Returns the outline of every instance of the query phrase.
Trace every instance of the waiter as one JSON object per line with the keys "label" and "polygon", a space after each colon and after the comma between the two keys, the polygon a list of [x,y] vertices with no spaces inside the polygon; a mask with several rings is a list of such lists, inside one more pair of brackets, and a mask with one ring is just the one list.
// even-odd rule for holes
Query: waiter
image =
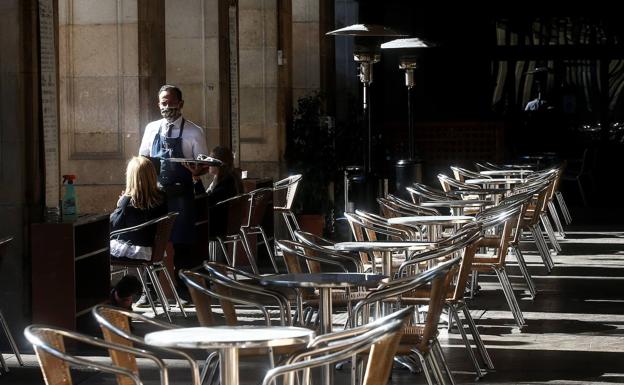
{"label": "waiter", "polygon": [[202,262],[193,260],[194,254],[192,248],[195,242],[195,225],[193,175],[197,176],[208,172],[208,167],[196,166],[168,161],[169,158],[189,158],[196,159],[199,154],[208,154],[205,135],[202,128],[182,116],[182,108],[184,104],[181,91],[178,87],[171,85],[163,85],[160,89],[158,95],[158,106],[163,119],[151,122],[146,126],[139,151],[139,155],[147,156],[160,163],[160,169],[158,182],[166,194],[169,211],[179,212],[172,230],[171,240],[174,246],[177,269],[186,268],[191,268]]}

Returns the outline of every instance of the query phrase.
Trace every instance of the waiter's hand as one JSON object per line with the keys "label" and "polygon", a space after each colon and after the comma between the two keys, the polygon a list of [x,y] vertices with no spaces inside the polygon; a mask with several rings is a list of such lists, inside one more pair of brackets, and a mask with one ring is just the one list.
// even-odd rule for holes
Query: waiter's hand
{"label": "waiter's hand", "polygon": [[184,167],[185,167],[191,172],[193,176],[199,176],[207,173],[209,169],[210,166],[206,165],[203,165],[195,163],[182,163]]}

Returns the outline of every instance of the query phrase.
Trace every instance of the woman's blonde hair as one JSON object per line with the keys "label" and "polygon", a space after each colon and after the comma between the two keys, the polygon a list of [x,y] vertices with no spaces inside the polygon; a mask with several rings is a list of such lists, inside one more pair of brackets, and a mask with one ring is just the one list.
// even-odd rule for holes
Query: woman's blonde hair
{"label": "woman's blonde hair", "polygon": [[126,172],[126,184],[125,195],[130,196],[131,204],[135,207],[141,209],[149,209],[157,206],[161,204],[163,200],[163,196],[157,185],[157,177],[155,168],[151,161],[147,158],[142,156],[136,156],[129,161]]}

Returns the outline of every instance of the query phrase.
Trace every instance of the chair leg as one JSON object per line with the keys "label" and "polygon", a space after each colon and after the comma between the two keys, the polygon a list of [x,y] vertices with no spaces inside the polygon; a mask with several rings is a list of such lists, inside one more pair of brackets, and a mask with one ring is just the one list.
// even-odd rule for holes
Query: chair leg
{"label": "chair leg", "polygon": [[227,263],[230,266],[234,266],[235,260],[236,246],[236,242],[233,243],[233,257],[229,255],[226,248],[225,243],[222,239],[218,237],[217,240],[220,246]]}
{"label": "chair leg", "polygon": [[158,271],[162,271],[169,286],[174,296],[174,298],[178,306],[178,307],[185,318],[187,318],[187,314],[186,313],[183,305],[181,299],[178,294],[173,281],[167,269],[163,264],[158,267]]}
{"label": "chair leg", "polygon": [[254,274],[260,274],[257,263],[256,255],[252,252],[248,237],[247,231],[243,228],[239,231],[241,232],[241,236],[243,247],[248,259]]}
{"label": "chair leg", "polygon": [[9,372],[9,369],[7,364],[4,358],[2,353],[0,351],[0,365],[5,372]]}
{"label": "chair leg", "polygon": [[462,322],[457,311],[457,310],[453,304],[447,304],[447,308],[449,309],[449,319],[453,318],[454,319],[465,346],[466,350],[475,370],[478,377],[482,377],[484,374],[473,351],[469,340],[467,336]]}
{"label": "chair leg", "polygon": [[550,273],[552,269],[551,263],[552,259],[550,255],[550,251],[549,251],[547,246],[544,246],[543,239],[541,234],[541,230],[535,226],[531,226],[530,231],[533,237],[533,239],[537,247],[539,253],[542,259],[544,265],[548,273]]}
{"label": "chair leg", "polygon": [[516,244],[510,247],[513,251],[515,256],[518,263],[519,268],[526,282],[532,299],[534,299],[536,295],[536,291],[534,283],[529,271],[522,253],[521,253],[520,249]]}
{"label": "chair leg", "polygon": [[[206,383],[206,379],[208,379],[207,385],[212,384],[213,378],[216,372],[219,362],[219,357],[218,352],[213,352],[208,355],[205,361],[201,371],[200,379],[200,384],[202,385]],[[214,362],[214,367],[213,365]]]}
{"label": "chair leg", "polygon": [[525,326],[525,321],[523,315],[516,298],[504,267],[497,268],[493,269],[497,275],[503,291],[513,316],[518,326],[521,328]]}
{"label": "chair leg", "polygon": [[547,236],[555,251],[555,253],[557,253],[561,252],[561,247],[555,235],[551,224],[547,214],[545,212],[540,214],[540,220],[546,232]]}
{"label": "chair leg", "polygon": [[548,210],[552,218],[556,228],[557,228],[557,231],[561,237],[565,239],[566,235],[564,230],[554,203],[554,201],[550,201],[549,203],[548,201]]}
{"label": "chair leg", "polygon": [[572,218],[567,206],[567,205],[561,192],[557,191],[555,194],[556,197],[564,217],[564,219],[567,225],[568,225],[572,222]]}
{"label": "chair leg", "polygon": [[437,382],[441,385],[446,385],[447,383],[445,380],[441,370],[439,364],[434,355],[432,350],[430,348],[430,350],[426,355],[424,359],[428,361],[431,368],[433,372]]}
{"label": "chair leg", "polygon": [[433,342],[431,354],[437,354],[437,358],[439,358],[440,362],[442,365],[451,385],[455,385],[454,377],[453,376],[446,359],[442,350],[439,342],[437,338],[433,340]]}
{"label": "chair leg", "polygon": [[20,366],[24,366],[24,363],[16,343],[12,335],[4,317],[2,311],[0,311],[0,322],[8,340],[11,348],[16,357],[17,360],[20,365]]}
{"label": "chair leg", "polygon": [[425,357],[420,351],[416,350],[411,350],[418,356],[422,369],[422,370],[425,375],[428,385],[433,385],[432,379],[429,370],[429,365],[425,359]]}
{"label": "chair leg", "polygon": [[272,251],[269,243],[268,238],[263,228],[260,228],[259,230],[265,244],[265,246],[271,262],[273,266],[275,273],[279,273],[279,271],[275,258],[273,251]]}
{"label": "chair leg", "polygon": [[169,309],[169,304],[167,299],[161,286],[157,276],[154,273],[151,267],[146,268],[148,277],[152,283],[152,284],[161,303],[164,312],[169,322],[173,322],[172,321]]}
{"label": "chair leg", "polygon": [[138,267],[137,269],[136,267],[137,274],[140,280],[147,299],[154,313],[154,317],[158,315],[153,298],[152,297],[148,287],[143,276],[144,271],[147,276],[147,273],[144,268],[142,268]]}
{"label": "chair leg", "polygon": [[459,306],[462,310],[475,344],[480,354],[480,355],[488,370],[492,371],[495,370],[494,365],[484,344],[474,320],[471,315],[466,303],[464,302]]}

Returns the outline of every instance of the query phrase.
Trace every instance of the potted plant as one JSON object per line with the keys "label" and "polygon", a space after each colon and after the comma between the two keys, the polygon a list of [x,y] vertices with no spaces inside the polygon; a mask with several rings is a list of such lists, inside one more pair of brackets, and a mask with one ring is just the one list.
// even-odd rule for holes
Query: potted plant
{"label": "potted plant", "polygon": [[[323,107],[323,99],[318,92],[299,98],[293,117],[292,127],[287,130],[285,157],[288,171],[293,174],[302,174],[302,180],[299,186],[293,209],[300,219],[300,227],[322,236],[326,215],[334,206],[329,193],[335,166],[333,120],[324,114]],[[310,220],[316,223],[316,231],[308,225]],[[318,226],[322,226],[319,232]]]}

